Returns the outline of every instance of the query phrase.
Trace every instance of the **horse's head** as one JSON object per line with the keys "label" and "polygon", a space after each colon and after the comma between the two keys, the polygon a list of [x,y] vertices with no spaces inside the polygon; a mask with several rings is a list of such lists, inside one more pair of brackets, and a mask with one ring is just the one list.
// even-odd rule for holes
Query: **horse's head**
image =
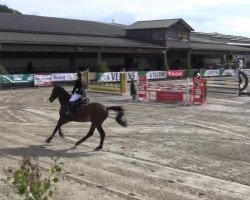
{"label": "horse's head", "polygon": [[55,85],[49,98],[49,101],[52,103],[55,99],[59,97],[59,86],[57,86]]}
{"label": "horse's head", "polygon": [[55,84],[51,94],[49,98],[49,101],[52,102],[56,99],[58,98],[58,101],[59,99],[60,104],[67,104],[70,98],[70,95],[63,87],[56,85]]}

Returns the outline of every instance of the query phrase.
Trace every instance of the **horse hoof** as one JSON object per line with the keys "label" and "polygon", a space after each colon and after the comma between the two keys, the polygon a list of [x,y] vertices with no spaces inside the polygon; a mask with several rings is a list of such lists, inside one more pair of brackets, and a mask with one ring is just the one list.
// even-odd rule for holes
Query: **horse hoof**
{"label": "horse hoof", "polygon": [[47,143],[50,143],[51,141],[51,139],[49,138],[48,139],[47,138],[45,142]]}
{"label": "horse hoof", "polygon": [[75,143],[75,147],[79,146],[81,144],[77,142]]}
{"label": "horse hoof", "polygon": [[59,134],[62,139],[66,138],[64,137],[66,136],[62,133],[60,134]]}
{"label": "horse hoof", "polygon": [[102,149],[102,147],[100,146],[97,147],[93,150],[98,151]]}

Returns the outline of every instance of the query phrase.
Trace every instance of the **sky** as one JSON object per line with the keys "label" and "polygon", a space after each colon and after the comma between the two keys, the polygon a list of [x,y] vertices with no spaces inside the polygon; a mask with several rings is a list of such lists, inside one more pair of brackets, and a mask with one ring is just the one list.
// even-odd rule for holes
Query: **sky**
{"label": "sky", "polygon": [[129,25],[137,21],[181,18],[197,32],[203,32],[210,33],[215,32],[223,34],[250,37],[250,0],[0,0],[0,4],[7,5],[8,7],[19,11],[23,14],[64,18],[94,21],[109,23],[115,23]]}

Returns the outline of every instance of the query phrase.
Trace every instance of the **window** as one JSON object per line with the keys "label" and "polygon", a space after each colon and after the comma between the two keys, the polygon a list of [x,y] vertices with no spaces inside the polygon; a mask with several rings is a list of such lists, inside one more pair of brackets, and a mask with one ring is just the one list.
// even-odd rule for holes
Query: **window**
{"label": "window", "polygon": [[152,39],[155,40],[165,40],[165,34],[166,34],[165,30],[154,30],[153,33]]}
{"label": "window", "polygon": [[188,33],[184,31],[181,31],[178,35],[180,40],[184,40],[187,41],[188,39]]}

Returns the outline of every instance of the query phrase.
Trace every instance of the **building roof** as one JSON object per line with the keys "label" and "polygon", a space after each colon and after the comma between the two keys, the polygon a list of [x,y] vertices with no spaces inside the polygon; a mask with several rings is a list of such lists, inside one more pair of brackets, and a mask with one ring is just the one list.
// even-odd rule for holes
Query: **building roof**
{"label": "building roof", "polygon": [[182,23],[185,26],[191,31],[193,31],[193,28],[186,23],[183,19],[179,18],[180,19],[172,19],[158,20],[142,21],[138,21],[129,26],[125,27],[126,30],[143,29],[147,29],[164,28],[168,28],[177,23],[178,22]]}
{"label": "building roof", "polygon": [[130,39],[125,39],[125,31],[124,29],[125,25],[117,24],[111,24],[96,22],[80,20],[67,19],[47,17],[28,15],[16,14],[0,13],[0,18],[6,20],[1,20],[0,25],[0,42],[7,44],[39,44],[62,45],[72,45],[95,46],[112,46],[127,47],[150,48],[163,48],[162,46]]}
{"label": "building roof", "polygon": [[3,13],[0,12],[0,19],[2,19],[0,25],[0,30],[10,31],[25,32],[29,32],[52,33],[74,34],[83,35],[97,35],[118,37],[125,36],[125,30],[124,32],[125,25],[112,24],[104,23],[89,21],[82,20],[68,19],[49,17],[45,17],[30,15],[17,14]]}
{"label": "building roof", "polygon": [[[63,45],[101,46],[126,47],[145,48],[166,48],[166,47],[140,41],[125,38],[125,30],[136,29],[167,28],[179,22],[186,26],[188,29],[193,30],[183,19],[155,20],[149,21],[139,21],[129,26],[117,24],[112,24],[88,21],[81,20],[67,19],[16,14],[0,13],[0,18],[5,20],[0,20],[0,43],[17,44],[38,44]],[[191,45],[185,46],[181,42],[177,48],[189,48],[197,50],[214,50],[237,51],[250,51],[250,49],[243,46],[250,46],[250,38],[230,35],[225,35],[217,33],[209,33],[191,32],[190,39]]]}
{"label": "building roof", "polygon": [[228,35],[217,33],[209,33],[195,32],[191,32],[190,36],[190,40],[193,42],[199,42],[210,43],[225,44],[229,44],[229,45],[233,44],[236,46],[250,46],[250,38],[244,37],[242,36]]}
{"label": "building roof", "polygon": [[7,31],[1,32],[0,30],[0,43],[7,44],[38,44],[57,45],[61,45],[94,46],[107,46],[126,47],[149,48],[164,48],[164,47],[157,45],[152,44],[130,39],[114,37],[91,36],[91,35],[87,36],[75,35],[52,34],[44,33],[35,33],[5,32]]}

